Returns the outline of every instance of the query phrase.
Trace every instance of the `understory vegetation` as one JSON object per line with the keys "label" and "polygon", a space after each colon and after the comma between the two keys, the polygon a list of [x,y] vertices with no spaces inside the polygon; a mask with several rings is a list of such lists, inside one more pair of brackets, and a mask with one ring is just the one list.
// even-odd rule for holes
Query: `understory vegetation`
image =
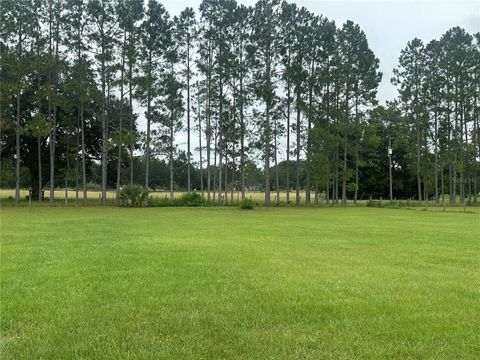
{"label": "understory vegetation", "polygon": [[148,205],[148,191],[140,185],[130,184],[132,185],[127,185],[121,189],[119,196],[119,205],[127,207],[142,207]]}

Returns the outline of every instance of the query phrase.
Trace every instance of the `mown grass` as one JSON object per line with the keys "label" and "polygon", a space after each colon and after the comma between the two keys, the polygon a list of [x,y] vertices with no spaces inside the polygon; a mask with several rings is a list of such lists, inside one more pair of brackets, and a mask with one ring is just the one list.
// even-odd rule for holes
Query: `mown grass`
{"label": "mown grass", "polygon": [[480,359],[480,213],[455,213],[432,211],[366,208],[278,209],[246,211],[233,208],[87,208],[10,207],[1,209],[1,320],[1,359],[293,359],[428,359]]}

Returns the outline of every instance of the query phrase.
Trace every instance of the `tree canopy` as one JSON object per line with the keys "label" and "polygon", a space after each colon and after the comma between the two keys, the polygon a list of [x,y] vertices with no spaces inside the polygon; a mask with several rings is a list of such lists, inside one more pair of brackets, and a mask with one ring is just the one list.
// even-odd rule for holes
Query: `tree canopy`
{"label": "tree canopy", "polygon": [[[40,200],[41,190],[49,184],[52,205],[55,187],[75,187],[85,202],[89,186],[99,185],[104,201],[107,189],[119,188],[126,183],[143,184],[148,190],[159,189],[199,191],[222,204],[237,191],[244,197],[247,188],[265,190],[265,205],[290,199],[290,192],[295,190],[295,202],[318,203],[320,196],[332,202],[389,196],[440,201],[476,202],[480,175],[480,34],[470,34],[458,26],[448,30],[439,38],[426,43],[415,37],[402,49],[392,82],[398,89],[398,97],[379,107],[376,93],[382,77],[378,60],[360,26],[349,20],[340,25],[290,1],[260,0],[251,8],[233,1],[203,0],[198,10],[189,7],[173,18],[159,0],[4,0],[0,2],[0,105],[2,187],[15,187],[17,202],[21,187],[30,187]],[[286,190],[286,199],[281,198],[280,190]],[[389,169],[392,174],[392,189],[389,184]]]}

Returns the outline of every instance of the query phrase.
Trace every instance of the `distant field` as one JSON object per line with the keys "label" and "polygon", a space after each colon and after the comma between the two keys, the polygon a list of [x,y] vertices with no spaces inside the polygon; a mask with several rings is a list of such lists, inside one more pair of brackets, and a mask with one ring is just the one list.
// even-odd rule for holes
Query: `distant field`
{"label": "distant field", "polygon": [[[255,192],[247,191],[245,196],[261,203],[265,200],[265,193],[260,191]],[[90,205],[92,205],[99,202],[101,192],[89,190],[87,193],[87,197]],[[65,189],[55,189],[55,195],[56,203],[61,206],[65,203]],[[0,200],[4,199],[13,199],[15,195],[15,189],[0,189]],[[149,196],[160,198],[170,197],[170,193],[167,191],[152,191]],[[67,195],[69,204],[72,205],[76,197],[75,189],[68,189]],[[110,189],[107,193],[107,198],[112,204],[116,197],[116,192]],[[280,191],[279,202],[286,203],[286,191]],[[28,194],[28,189],[21,189],[21,198],[24,202]],[[241,198],[241,194],[236,191],[233,194],[233,201],[238,202]],[[305,204],[305,191],[300,191],[300,200],[301,204]],[[290,192],[290,202],[295,204],[295,192],[294,190]],[[273,204],[276,200],[276,191],[271,191],[271,200]],[[174,192],[174,197],[177,198],[183,195],[186,192]],[[361,205],[367,203],[368,199],[362,198],[357,203]],[[48,198],[50,193],[48,189],[44,189],[45,198]],[[320,197],[319,200],[320,204],[327,204],[324,198]],[[232,200],[231,193],[229,191],[227,201],[229,202]],[[448,206],[449,196],[445,194],[445,201]],[[311,202],[314,203],[314,194],[312,191],[311,196]],[[350,198],[347,203],[351,205],[355,202]],[[79,191],[79,200],[82,201],[82,193]],[[435,205],[434,201],[430,200],[428,205]],[[457,196],[457,204],[460,204],[460,197]],[[212,200],[214,195],[212,190],[211,194]],[[204,194],[206,198],[207,196],[206,190]],[[480,193],[478,198],[480,201]],[[388,201],[386,198],[384,201]]]}
{"label": "distant field", "polygon": [[383,359],[480,359],[480,212],[462,213],[434,211],[364,208],[327,208],[313,209],[281,208],[244,211],[234,208],[154,208],[136,209],[91,207],[87,208],[5,207],[0,209],[1,251],[0,272],[0,359]]}
{"label": "distant field", "polygon": [[[246,192],[246,197],[260,202],[264,200],[265,192]],[[15,189],[0,189],[0,199],[15,198]],[[64,204],[65,194],[65,189],[55,189],[55,198],[59,205]],[[91,205],[92,201],[99,201],[101,193],[100,191],[87,191],[87,197]],[[171,196],[168,191],[150,191],[150,196],[162,198]],[[76,196],[75,189],[69,189],[67,193],[69,202],[75,200]],[[107,199],[113,201],[116,197],[116,192],[111,190],[107,191]],[[242,198],[239,192],[235,191],[233,195],[233,201],[238,201]],[[28,196],[28,189],[21,189],[21,198],[24,199]],[[280,194],[280,201],[286,201],[286,192],[282,191]],[[295,201],[295,191],[290,192],[290,201]],[[174,192],[174,197],[178,198],[186,192]],[[50,193],[48,189],[44,189],[45,198],[49,198]],[[304,191],[300,193],[302,203],[305,201],[305,193]],[[272,192],[271,196],[273,202],[276,198],[276,192]],[[231,192],[228,192],[228,201],[231,201]],[[79,199],[81,200],[83,195],[79,191]],[[205,190],[204,194],[206,198],[208,193]],[[213,190],[210,195],[213,199]],[[313,201],[313,193],[312,195],[312,203]]]}

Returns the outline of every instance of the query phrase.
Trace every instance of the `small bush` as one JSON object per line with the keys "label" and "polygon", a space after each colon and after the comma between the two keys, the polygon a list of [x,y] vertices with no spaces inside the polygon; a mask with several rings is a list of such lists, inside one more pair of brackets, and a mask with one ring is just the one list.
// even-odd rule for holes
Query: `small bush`
{"label": "small bush", "polygon": [[119,205],[126,207],[145,207],[148,203],[148,194],[147,190],[143,187],[139,185],[126,185],[121,189],[119,199]]}
{"label": "small bush", "polygon": [[198,207],[201,206],[206,206],[207,202],[203,195],[199,193],[195,192],[190,192],[192,193],[186,193],[184,194],[178,199],[177,204],[179,206]]}
{"label": "small bush", "polygon": [[196,207],[207,206],[212,205],[205,198],[204,196],[199,193],[193,192],[191,193],[187,193],[182,195],[181,197],[177,198],[170,199],[168,195],[165,195],[165,197],[150,197],[148,200],[148,206],[153,207],[168,207],[175,206]]}
{"label": "small bush", "polygon": [[240,203],[240,208],[244,210],[250,210],[254,209],[254,208],[256,204],[252,199],[243,199]]}

